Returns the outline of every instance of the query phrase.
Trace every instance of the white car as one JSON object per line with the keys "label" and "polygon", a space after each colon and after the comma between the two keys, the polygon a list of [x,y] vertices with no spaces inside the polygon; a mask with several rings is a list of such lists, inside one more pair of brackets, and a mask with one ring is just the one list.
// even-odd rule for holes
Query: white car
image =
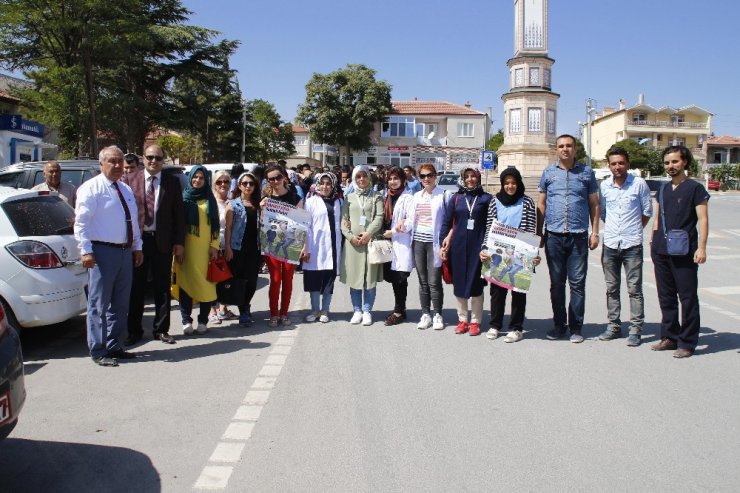
{"label": "white car", "polygon": [[60,198],[56,192],[46,192],[0,187],[0,302],[10,323],[18,328],[42,326],[62,322],[86,311],[86,294],[88,279],[87,270],[82,267],[79,249],[73,234],[74,210]]}

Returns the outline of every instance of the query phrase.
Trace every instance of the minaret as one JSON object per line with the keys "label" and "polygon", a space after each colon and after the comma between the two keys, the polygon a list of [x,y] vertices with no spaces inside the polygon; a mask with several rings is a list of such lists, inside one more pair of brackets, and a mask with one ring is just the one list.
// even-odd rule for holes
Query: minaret
{"label": "minaret", "polygon": [[509,166],[514,166],[525,176],[539,177],[543,169],[556,159],[555,149],[558,94],[551,91],[552,83],[552,67],[554,60],[548,57],[548,0],[514,0],[514,57],[506,61],[509,68],[509,91],[501,96],[504,103],[504,142],[498,152],[498,166],[499,172]]}

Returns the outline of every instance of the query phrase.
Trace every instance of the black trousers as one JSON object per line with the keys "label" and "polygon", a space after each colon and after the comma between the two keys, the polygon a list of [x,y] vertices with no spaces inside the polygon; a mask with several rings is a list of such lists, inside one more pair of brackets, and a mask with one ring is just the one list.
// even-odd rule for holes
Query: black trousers
{"label": "black trousers", "polygon": [[[684,349],[695,350],[700,330],[700,316],[698,294],[698,265],[693,260],[693,255],[680,256],[673,256],[651,253],[651,257],[653,261],[659,304],[662,312],[661,329],[661,338],[667,338],[677,343],[678,347]],[[681,307],[681,323],[679,323],[678,306],[680,300]]]}
{"label": "black trousers", "polygon": [[384,264],[384,280],[392,284],[394,295],[394,313],[406,314],[406,306],[409,272],[399,271],[395,271],[391,269],[392,262],[388,262]]}
{"label": "black trousers", "polygon": [[[490,325],[494,328],[501,330],[503,325],[503,319],[507,294],[509,290],[494,284],[491,284],[490,292],[491,296],[491,318]],[[509,325],[509,331],[522,330],[525,314],[527,295],[523,293],[512,291],[511,314]]]}
{"label": "black trousers", "polygon": [[229,267],[235,277],[246,281],[245,288],[245,298],[238,306],[240,315],[246,313],[250,312],[249,306],[256,291],[259,270],[262,264],[262,257],[258,251],[233,250],[233,259],[229,263]]}
{"label": "black trousers", "polygon": [[154,236],[149,234],[142,234],[144,260],[141,266],[134,268],[129,304],[128,323],[128,334],[139,336],[143,334],[143,328],[142,323],[148,274],[151,268],[155,311],[153,325],[153,333],[169,333],[171,296],[170,292],[172,261],[172,252],[162,253],[158,251]]}

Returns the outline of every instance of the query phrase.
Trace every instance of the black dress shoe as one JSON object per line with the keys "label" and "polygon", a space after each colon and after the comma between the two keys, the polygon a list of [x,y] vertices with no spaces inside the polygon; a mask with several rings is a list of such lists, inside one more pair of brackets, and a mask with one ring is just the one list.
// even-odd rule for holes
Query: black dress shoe
{"label": "black dress shoe", "polygon": [[118,366],[118,362],[114,358],[108,357],[93,357],[92,359],[97,365],[107,367],[116,367]]}
{"label": "black dress shoe", "polygon": [[142,334],[129,334],[126,340],[125,341],[125,345],[127,346],[131,346],[136,344],[142,340],[143,336]]}
{"label": "black dress shoe", "polygon": [[166,344],[174,344],[176,343],[175,338],[166,333],[154,333],[154,339],[157,340],[161,341]]}
{"label": "black dress shoe", "polygon": [[109,352],[109,357],[115,358],[118,359],[132,359],[136,358],[136,354],[125,351],[121,349],[118,350]]}

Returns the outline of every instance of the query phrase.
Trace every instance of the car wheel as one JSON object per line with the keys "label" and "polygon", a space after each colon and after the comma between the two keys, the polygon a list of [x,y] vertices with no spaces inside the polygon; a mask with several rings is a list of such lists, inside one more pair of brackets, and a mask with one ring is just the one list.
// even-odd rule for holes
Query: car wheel
{"label": "car wheel", "polygon": [[14,329],[18,330],[22,329],[18,322],[10,306],[5,299],[0,297],[0,304],[5,314],[5,317],[8,323],[13,326]]}

